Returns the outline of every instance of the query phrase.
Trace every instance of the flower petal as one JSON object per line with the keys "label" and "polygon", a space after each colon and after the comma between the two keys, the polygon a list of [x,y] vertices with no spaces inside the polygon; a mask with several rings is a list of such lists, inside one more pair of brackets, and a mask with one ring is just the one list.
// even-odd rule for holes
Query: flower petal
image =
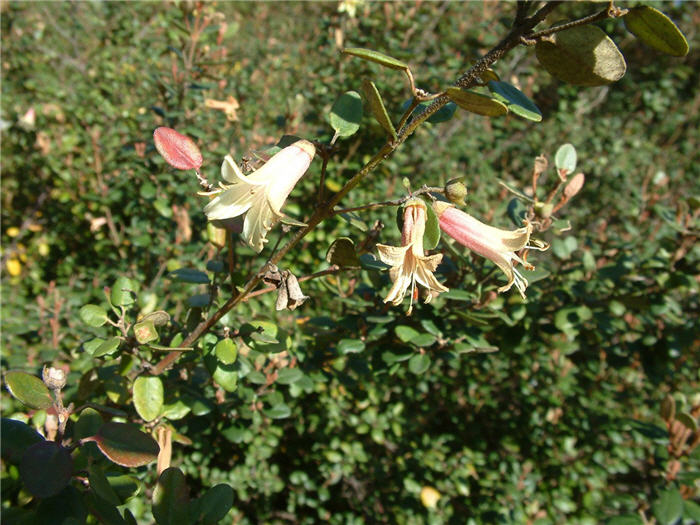
{"label": "flower petal", "polygon": [[381,244],[376,245],[381,261],[390,266],[398,266],[403,265],[406,252],[407,252],[411,245],[398,247]]}

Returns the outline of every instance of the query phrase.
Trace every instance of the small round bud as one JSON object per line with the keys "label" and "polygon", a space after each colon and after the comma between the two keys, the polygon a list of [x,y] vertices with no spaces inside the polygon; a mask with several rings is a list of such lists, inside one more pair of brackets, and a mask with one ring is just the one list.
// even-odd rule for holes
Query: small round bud
{"label": "small round bud", "polygon": [[464,206],[467,202],[465,200],[468,193],[467,187],[461,180],[457,179],[452,179],[446,183],[444,190],[446,198],[452,203],[458,205]]}
{"label": "small round bud", "polygon": [[66,374],[62,369],[58,369],[53,367],[47,368],[45,365],[42,371],[42,377],[43,381],[47,387],[51,390],[60,390],[65,386],[66,382]]}
{"label": "small round bud", "polygon": [[536,202],[534,206],[534,211],[536,215],[540,218],[546,219],[550,217],[552,213],[553,209],[553,205],[550,203]]}

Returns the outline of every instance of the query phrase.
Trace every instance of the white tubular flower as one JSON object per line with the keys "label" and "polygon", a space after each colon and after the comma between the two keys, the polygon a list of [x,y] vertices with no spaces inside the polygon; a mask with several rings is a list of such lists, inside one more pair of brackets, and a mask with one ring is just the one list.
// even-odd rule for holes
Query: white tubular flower
{"label": "white tubular flower", "polygon": [[247,243],[257,252],[262,251],[267,233],[282,216],[281,209],[291,191],[307,170],[315,154],[315,146],[307,140],[300,140],[276,153],[272,158],[259,169],[247,176],[243,174],[230,155],[226,156],[222,165],[222,178],[230,184],[221,184],[221,189],[204,195],[218,195],[203,209],[209,220],[222,220],[246,214],[242,234]]}
{"label": "white tubular flower", "polygon": [[401,304],[406,292],[410,288],[410,294],[411,304],[408,311],[409,316],[412,310],[413,297],[416,281],[429,290],[424,303],[429,303],[435,295],[449,290],[436,279],[433,274],[442,259],[442,254],[425,256],[423,245],[423,237],[425,232],[426,212],[426,205],[420,199],[413,199],[406,203],[404,210],[404,220],[402,232],[402,246],[398,247],[376,244],[381,261],[391,266],[390,273],[393,285],[383,302],[397,305]]}
{"label": "white tubular flower", "polygon": [[514,284],[524,299],[528,282],[515,268],[512,261],[517,261],[527,269],[535,269],[532,265],[523,260],[515,253],[525,248],[543,250],[547,248],[547,244],[536,241],[532,241],[534,245],[528,245],[533,226],[529,223],[524,227],[512,231],[499,229],[485,224],[464,212],[445,202],[438,201],[433,204],[433,208],[438,216],[441,230],[461,244],[478,254],[493,261],[506,275],[509,283],[497,289],[500,293],[510,289]]}

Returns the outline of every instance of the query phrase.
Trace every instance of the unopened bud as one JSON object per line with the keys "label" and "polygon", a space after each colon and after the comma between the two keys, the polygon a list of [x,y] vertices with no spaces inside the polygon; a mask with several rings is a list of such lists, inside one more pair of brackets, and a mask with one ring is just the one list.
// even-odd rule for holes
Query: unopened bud
{"label": "unopened bud", "polygon": [[446,198],[452,203],[462,206],[466,204],[465,200],[468,193],[467,187],[461,180],[457,179],[452,179],[446,183],[444,190]]}
{"label": "unopened bud", "polygon": [[53,367],[47,368],[45,365],[42,371],[42,378],[45,385],[51,390],[61,390],[65,386],[66,382],[66,374],[62,369],[58,369]]}
{"label": "unopened bud", "polygon": [[227,233],[226,229],[217,227],[210,222],[208,222],[207,227],[207,236],[210,243],[216,247],[220,249],[226,246]]}
{"label": "unopened bud", "polygon": [[534,211],[536,215],[540,218],[546,219],[550,217],[552,213],[553,209],[553,205],[550,203],[540,202],[536,202],[534,206]]}

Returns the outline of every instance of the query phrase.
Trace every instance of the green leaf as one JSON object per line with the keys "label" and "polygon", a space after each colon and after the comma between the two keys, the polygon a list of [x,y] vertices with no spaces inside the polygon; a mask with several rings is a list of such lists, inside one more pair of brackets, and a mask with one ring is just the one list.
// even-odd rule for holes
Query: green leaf
{"label": "green leaf", "polygon": [[135,477],[127,474],[107,473],[106,478],[112,489],[116,494],[121,504],[125,503],[139,493],[141,489],[141,482]]}
{"label": "green leaf", "polygon": [[38,432],[23,422],[7,418],[2,418],[0,426],[0,449],[2,454],[2,458],[13,464],[19,464],[27,448],[34,444],[46,440]]}
{"label": "green leaf", "polygon": [[686,38],[677,26],[663,13],[649,6],[640,6],[631,8],[623,18],[626,28],[639,39],[647,45],[664,53],[674,56],[684,56],[688,54],[689,48]]}
{"label": "green leaf", "polygon": [[416,337],[420,335],[420,333],[411,327],[403,325],[398,325],[400,326],[395,327],[395,333],[399,339],[403,342],[409,342]]}
{"label": "green leaf", "polygon": [[598,27],[591,25],[586,25],[567,29],[554,34],[551,41],[547,40],[539,41],[535,47],[536,56],[541,65],[553,76],[569,84],[585,86],[596,86],[608,84],[617,81],[625,74],[626,64],[623,56],[613,41]]}
{"label": "green leaf", "polygon": [[226,391],[229,392],[233,392],[237,389],[238,381],[238,369],[233,365],[227,365],[219,362],[212,374],[214,381]]}
{"label": "green leaf", "polygon": [[152,320],[145,320],[134,324],[133,329],[135,338],[140,344],[144,344],[158,339],[158,333]]}
{"label": "green leaf", "polygon": [[38,409],[47,409],[53,405],[53,400],[48,389],[41,379],[25,372],[17,371],[10,371],[5,374],[5,382],[8,389],[11,394],[29,408]]}
{"label": "green leaf", "polygon": [[436,248],[441,238],[441,230],[439,224],[439,219],[429,203],[426,207],[426,219],[425,230],[423,239],[424,249],[428,250],[432,250]]}
{"label": "green leaf", "polygon": [[79,315],[82,321],[86,324],[93,327],[99,327],[105,324],[108,320],[107,313],[104,308],[94,305],[89,304],[84,306],[79,310]]}
{"label": "green leaf", "polygon": [[671,525],[681,518],[683,511],[683,499],[678,489],[673,488],[664,491],[659,496],[651,505],[651,509],[654,516],[658,521],[659,525]]}
{"label": "green leaf", "polygon": [[628,514],[626,515],[622,515],[611,518],[605,522],[608,525],[644,525],[644,521],[642,520],[640,516],[632,514]]}
{"label": "green leaf", "polygon": [[428,347],[433,345],[436,341],[436,337],[430,334],[424,333],[425,334],[420,334],[410,340],[410,343],[419,347]]}
{"label": "green leaf", "polygon": [[335,131],[335,135],[340,138],[345,138],[350,136],[357,132],[360,126],[360,122],[362,117],[362,101],[360,95],[354,91],[348,91],[339,97],[331,109],[329,120],[331,126]]}
{"label": "green leaf", "polygon": [[417,354],[410,358],[408,363],[409,369],[414,374],[418,375],[422,374],[427,371],[430,366],[430,357],[426,354]]}
{"label": "green leaf", "polygon": [[158,525],[189,525],[188,510],[189,499],[188,490],[184,474],[177,467],[170,467],[162,472],[153,493],[152,505],[153,507],[153,515]]}
{"label": "green leaf", "polygon": [[291,415],[291,410],[289,406],[283,403],[280,403],[268,409],[263,410],[263,413],[268,417],[275,419],[285,419]]}
{"label": "green leaf", "polygon": [[128,277],[119,277],[112,286],[110,296],[110,301],[113,306],[131,306],[135,301],[134,294],[137,290],[135,285]]}
{"label": "green leaf", "polygon": [[229,485],[222,483],[211,488],[202,496],[193,502],[191,507],[195,509],[191,514],[191,523],[201,523],[204,525],[214,525],[220,522],[226,515],[233,505],[234,497],[233,489]]}
{"label": "green leaf", "polygon": [[198,284],[209,284],[209,279],[208,275],[204,272],[191,268],[180,268],[180,269],[169,272],[168,276],[178,281],[183,282]]}
{"label": "green leaf", "polygon": [[107,501],[101,497],[93,490],[88,490],[84,497],[85,502],[89,508],[91,513],[97,518],[102,525],[125,525],[125,521],[114,504]]}
{"label": "green leaf", "polygon": [[675,418],[680,422],[688,429],[692,432],[698,431],[698,425],[696,420],[690,413],[683,411],[685,412],[680,412],[676,414]]}
{"label": "green leaf", "polygon": [[514,198],[509,201],[507,208],[507,213],[511,221],[515,226],[520,227],[522,226],[527,214],[528,208],[523,204],[521,200],[517,198]]}
{"label": "green leaf", "polygon": [[392,57],[379,52],[363,48],[344,48],[342,53],[358,57],[365,60],[371,61],[396,70],[408,70],[409,68],[408,64]]}
{"label": "green leaf", "polygon": [[88,468],[88,479],[90,488],[99,496],[110,504],[117,506],[122,504],[122,502],[110,484],[99,465],[93,464]]}
{"label": "green leaf", "polygon": [[494,93],[494,97],[506,105],[509,111],[523,118],[537,122],[542,121],[542,114],[538,107],[523,93],[514,86],[508,83],[501,81],[490,81],[488,84],[489,89]]}
{"label": "green leaf", "polygon": [[684,517],[690,520],[695,523],[700,523],[700,504],[697,503],[691,500],[684,500]]}
{"label": "green leaf", "polygon": [[359,339],[342,339],[338,342],[337,349],[341,354],[346,355],[352,353],[359,353],[363,351],[365,347],[365,343]]}
{"label": "green leaf", "polygon": [[558,170],[564,170],[568,174],[573,173],[576,168],[577,162],[577,155],[574,145],[567,143],[559,147],[555,155],[555,165]]}
{"label": "green leaf", "polygon": [[[451,120],[455,113],[457,108],[457,105],[451,102],[442,107],[427,119],[427,122],[434,124],[445,122]],[[428,106],[430,102],[424,102],[419,105],[419,108],[424,108]]]}
{"label": "green leaf", "polygon": [[163,384],[159,377],[155,376],[140,376],[134,381],[133,392],[133,399],[136,410],[141,417],[146,421],[151,421],[157,418],[161,411],[163,406],[164,394]]}
{"label": "green leaf", "polygon": [[332,265],[336,265],[342,268],[360,268],[360,261],[355,251],[354,241],[347,237],[341,237],[334,240],[327,252],[325,257],[327,262]]}
{"label": "green leaf", "polygon": [[362,82],[362,90],[366,100],[369,104],[370,110],[375,119],[393,140],[397,139],[397,135],[393,124],[387,112],[384,104],[375,84],[370,80],[365,78]]}
{"label": "green leaf", "polygon": [[160,449],[157,443],[151,436],[140,431],[136,425],[124,423],[108,422],[103,425],[95,436],[84,438],[83,442],[95,442],[103,454],[114,463],[127,467],[136,467],[145,465],[153,461],[157,458]]}
{"label": "green leaf", "polygon": [[219,341],[215,346],[214,351],[218,361],[226,365],[232,364],[236,361],[238,354],[238,348],[236,342],[228,337]]}
{"label": "green leaf", "polygon": [[466,91],[456,87],[451,87],[446,90],[446,95],[461,108],[470,112],[481,115],[493,117],[507,114],[508,110],[507,106],[498,100],[472,91]]}
{"label": "green leaf", "polygon": [[298,368],[283,368],[278,371],[278,377],[276,383],[288,385],[296,382],[300,380],[304,377],[303,371]]}
{"label": "green leaf", "polygon": [[67,449],[52,441],[40,441],[28,447],[23,456],[19,466],[20,477],[28,491],[36,497],[45,498],[58,494],[67,486],[71,479],[73,468],[73,460]]}
{"label": "green leaf", "polygon": [[[114,353],[118,348],[121,342],[120,338],[115,336],[115,337],[103,341],[98,339],[92,340],[91,342],[100,342],[92,351],[93,357],[99,357],[110,354]],[[91,350],[86,342],[85,348],[89,351]]]}

